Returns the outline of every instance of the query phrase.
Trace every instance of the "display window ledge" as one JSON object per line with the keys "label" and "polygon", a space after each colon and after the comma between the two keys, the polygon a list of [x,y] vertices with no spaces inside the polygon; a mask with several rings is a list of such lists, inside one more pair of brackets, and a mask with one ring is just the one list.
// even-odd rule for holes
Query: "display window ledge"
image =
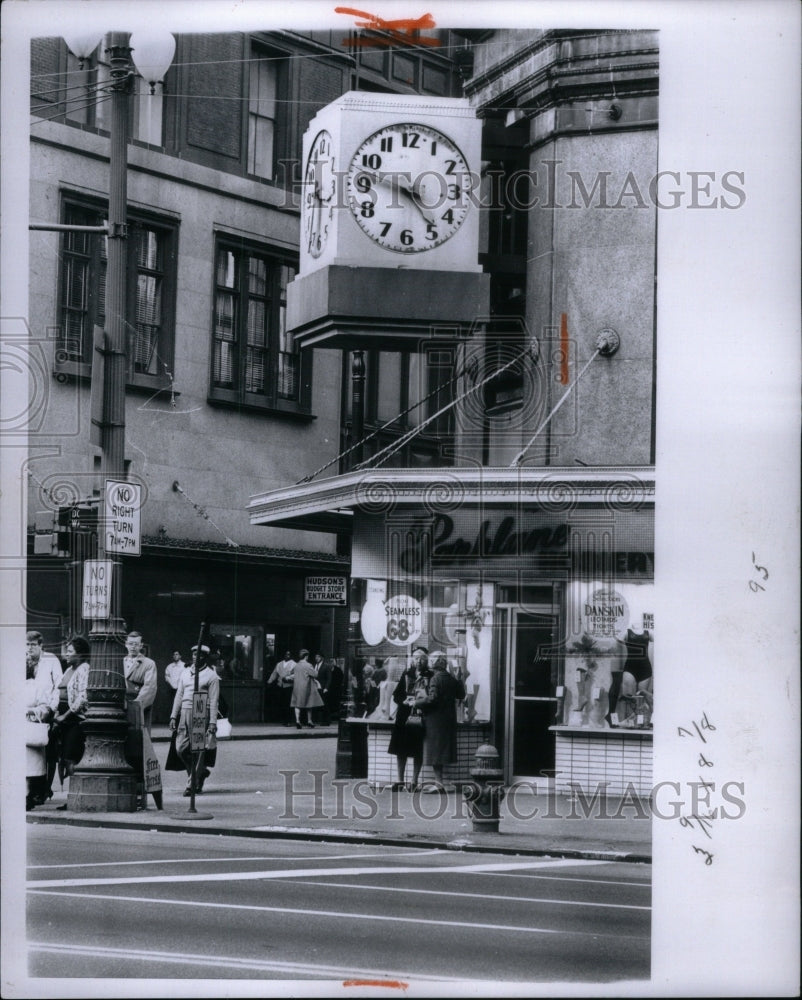
{"label": "display window ledge", "polygon": [[[395,719],[372,719],[365,717],[354,717],[350,716],[345,721],[350,724],[363,724],[377,728],[393,728],[395,724]],[[458,721],[456,724],[458,729],[471,727],[476,728],[491,728],[491,723],[487,720],[475,720],[470,722]]]}
{"label": "display window ledge", "polygon": [[565,737],[586,737],[604,739],[613,739],[618,738],[648,740],[653,740],[653,729],[639,729],[622,727],[603,729],[597,729],[585,727],[557,725],[549,727],[549,730]]}

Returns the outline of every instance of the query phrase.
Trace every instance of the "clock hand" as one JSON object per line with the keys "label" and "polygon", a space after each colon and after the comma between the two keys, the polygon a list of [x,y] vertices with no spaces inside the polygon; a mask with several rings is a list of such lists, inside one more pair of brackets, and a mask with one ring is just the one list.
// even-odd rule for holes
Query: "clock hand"
{"label": "clock hand", "polygon": [[316,229],[315,224],[315,214],[319,215],[320,207],[320,200],[318,186],[315,181],[314,186],[313,195],[315,203],[313,208],[311,209],[312,215],[310,220],[307,253],[311,252],[311,247],[313,242]]}
{"label": "clock hand", "polygon": [[[412,184],[407,187],[402,186],[402,188],[415,205],[424,219],[430,224],[434,224],[435,218],[424,204],[414,184]],[[405,180],[404,183],[406,185],[410,183]]]}
{"label": "clock hand", "polygon": [[368,171],[362,171],[376,183],[387,185],[393,190],[406,196],[417,209],[425,220],[430,223],[434,223],[434,218],[428,210],[422,203],[409,180],[401,173],[380,173]]}

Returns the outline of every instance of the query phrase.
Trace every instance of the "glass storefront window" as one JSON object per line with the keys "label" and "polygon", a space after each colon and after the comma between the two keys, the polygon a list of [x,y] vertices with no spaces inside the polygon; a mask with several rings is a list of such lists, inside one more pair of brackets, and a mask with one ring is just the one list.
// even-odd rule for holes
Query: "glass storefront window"
{"label": "glass storefront window", "polygon": [[436,581],[425,584],[388,580],[360,580],[355,578],[352,582],[351,609],[357,640],[353,648],[355,659],[355,678],[361,674],[361,663],[394,672],[399,660],[404,662],[416,646],[424,646],[430,653],[441,649],[465,683],[466,693],[461,717],[466,721],[489,720],[491,707],[491,649],[493,637],[493,584],[479,582]]}
{"label": "glass storefront window", "polygon": [[569,586],[567,619],[571,623],[566,643],[562,724],[586,728],[603,728],[638,729],[651,728],[653,711],[654,590],[652,581],[607,581],[574,582]]}
{"label": "glass storefront window", "polygon": [[264,629],[260,626],[247,626],[239,625],[212,625],[210,631],[212,657],[217,660],[216,665],[222,679],[232,682],[261,682],[263,678],[265,638]]}

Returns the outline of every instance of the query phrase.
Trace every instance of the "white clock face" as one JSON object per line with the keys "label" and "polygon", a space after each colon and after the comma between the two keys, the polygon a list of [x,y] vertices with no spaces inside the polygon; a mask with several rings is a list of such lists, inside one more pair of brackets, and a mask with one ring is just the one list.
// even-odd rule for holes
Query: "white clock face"
{"label": "white clock face", "polygon": [[470,207],[471,178],[465,158],[455,143],[442,133],[426,125],[411,123],[387,125],[369,136],[357,149],[348,170],[348,204],[355,221],[368,237],[383,248],[400,253],[416,253],[430,250],[442,244],[454,235],[465,220]]}
{"label": "white clock face", "polygon": [[331,228],[335,203],[336,181],[334,173],[335,168],[332,138],[328,131],[323,130],[315,137],[307,161],[304,180],[304,236],[307,252],[316,259],[324,251]]}

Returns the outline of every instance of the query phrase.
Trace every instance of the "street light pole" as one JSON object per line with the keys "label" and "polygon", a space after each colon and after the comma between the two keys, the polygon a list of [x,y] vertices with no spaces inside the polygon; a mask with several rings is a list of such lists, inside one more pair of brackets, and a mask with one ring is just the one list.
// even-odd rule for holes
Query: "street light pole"
{"label": "street light pole", "polygon": [[[101,461],[101,512],[104,505],[106,480],[125,480],[126,313],[127,171],[128,113],[131,73],[129,34],[114,31],[108,35],[106,51],[109,57],[111,82],[110,157],[104,352],[104,383]],[[126,761],[124,749],[127,727],[122,640],[125,628],[121,616],[122,564],[118,558],[112,562],[110,617],[94,620],[89,637],[91,648],[84,754],[69,782],[68,810],[80,812],[132,812],[136,810],[136,774]],[[98,520],[98,560],[107,557],[104,518],[102,512]]]}

